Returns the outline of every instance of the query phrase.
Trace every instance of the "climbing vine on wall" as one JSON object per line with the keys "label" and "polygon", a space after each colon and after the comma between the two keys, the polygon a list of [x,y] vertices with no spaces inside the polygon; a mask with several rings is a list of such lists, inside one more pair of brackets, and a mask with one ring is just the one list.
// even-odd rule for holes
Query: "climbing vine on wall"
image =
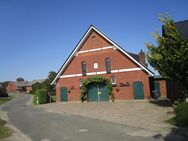
{"label": "climbing vine on wall", "polygon": [[81,89],[81,101],[83,102],[87,100],[87,96],[88,92],[89,84],[94,83],[104,83],[107,87],[109,91],[109,95],[111,95],[114,99],[114,96],[112,92],[112,85],[109,79],[107,79],[101,76],[92,76],[94,77],[89,77],[83,81],[83,83]]}

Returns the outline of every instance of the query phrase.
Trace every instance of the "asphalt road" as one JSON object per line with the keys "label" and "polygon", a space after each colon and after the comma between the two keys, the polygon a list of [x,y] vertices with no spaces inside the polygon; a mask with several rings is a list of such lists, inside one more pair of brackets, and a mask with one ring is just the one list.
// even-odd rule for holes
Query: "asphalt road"
{"label": "asphalt road", "polygon": [[174,138],[165,138],[157,134],[153,136],[142,137],[133,135],[130,133],[138,132],[142,132],[142,129],[130,127],[128,126],[117,124],[101,120],[92,119],[84,117],[59,113],[48,112],[43,109],[36,107],[38,106],[27,105],[27,104],[31,97],[29,95],[25,95],[17,98],[9,102],[0,108],[7,112],[10,122],[17,128],[32,139],[34,141],[42,141],[40,140],[49,141],[106,141],[160,141],[177,140]]}

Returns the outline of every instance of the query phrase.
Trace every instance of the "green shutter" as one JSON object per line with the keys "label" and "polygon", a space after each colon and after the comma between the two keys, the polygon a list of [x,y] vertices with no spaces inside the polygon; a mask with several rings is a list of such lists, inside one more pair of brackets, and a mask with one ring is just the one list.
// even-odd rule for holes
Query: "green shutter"
{"label": "green shutter", "polygon": [[65,87],[61,87],[60,89],[60,93],[61,101],[65,102],[68,101],[67,88]]}
{"label": "green shutter", "polygon": [[143,87],[143,83],[139,81],[135,81],[137,82],[133,82],[133,87],[134,99],[144,99],[144,94]]}

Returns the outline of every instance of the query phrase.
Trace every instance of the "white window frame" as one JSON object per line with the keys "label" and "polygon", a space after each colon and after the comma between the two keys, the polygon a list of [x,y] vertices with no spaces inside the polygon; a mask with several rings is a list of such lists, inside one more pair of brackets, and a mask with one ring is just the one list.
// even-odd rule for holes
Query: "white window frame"
{"label": "white window frame", "polygon": [[113,75],[112,75],[111,79],[112,85],[116,85],[117,81],[117,76]]}
{"label": "white window frame", "polygon": [[93,64],[94,69],[98,69],[98,63],[96,62],[94,62],[94,66]]}

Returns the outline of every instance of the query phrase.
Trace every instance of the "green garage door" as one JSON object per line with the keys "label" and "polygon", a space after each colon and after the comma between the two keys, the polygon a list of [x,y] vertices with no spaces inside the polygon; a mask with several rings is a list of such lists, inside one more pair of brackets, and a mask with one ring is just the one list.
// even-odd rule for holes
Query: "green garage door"
{"label": "green garage door", "polygon": [[101,101],[109,101],[109,93],[108,89],[104,83],[93,83],[89,86],[88,91],[88,101],[92,102]]}
{"label": "green garage door", "polygon": [[106,85],[102,83],[98,86],[99,88],[99,92],[98,90],[99,97],[99,101],[109,101],[109,91]]}
{"label": "green garage door", "polygon": [[60,93],[61,101],[64,102],[68,101],[67,88],[65,87],[61,87],[60,89]]}
{"label": "green garage door", "polygon": [[94,102],[98,101],[98,85],[94,83],[90,85],[89,84],[88,93],[88,101],[93,101]]}
{"label": "green garage door", "polygon": [[143,83],[139,81],[135,81],[137,82],[133,82],[133,87],[134,99],[144,99],[143,85]]}

